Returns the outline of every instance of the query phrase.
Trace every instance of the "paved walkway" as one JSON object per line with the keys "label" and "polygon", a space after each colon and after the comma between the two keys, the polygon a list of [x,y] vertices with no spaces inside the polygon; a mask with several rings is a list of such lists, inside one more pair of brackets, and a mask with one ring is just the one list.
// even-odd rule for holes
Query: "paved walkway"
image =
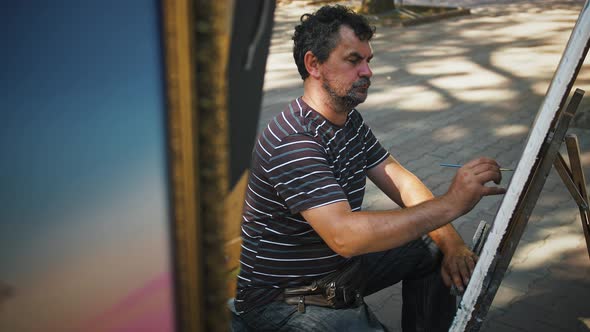
{"label": "paved walkway", "polygon": [[[441,162],[460,163],[481,155],[495,157],[504,167],[516,167],[530,128],[569,37],[583,1],[487,1],[465,0],[444,2],[449,5],[473,8],[472,14],[409,28],[395,28],[379,26],[373,44],[375,58],[372,62],[374,74],[368,100],[358,108],[383,144],[400,162],[417,175],[438,195],[445,193],[454,174],[453,170],[438,167]],[[552,170],[510,267],[481,331],[590,331],[590,262],[581,229],[577,207],[560,181],[559,177]],[[282,2],[277,9],[275,26],[267,70],[261,127],[291,99],[302,94],[301,82],[292,59],[290,38],[293,27],[301,14],[318,8],[303,1]],[[393,331],[400,331],[401,287],[394,286],[366,299],[380,319]],[[502,197],[486,198],[470,213],[453,223],[465,240],[470,240],[480,219],[492,223]],[[584,113],[590,104],[585,100],[570,132],[578,135],[582,144],[582,159],[586,174],[590,179],[590,111]],[[364,209],[390,209],[396,206],[373,187],[368,187]],[[590,66],[584,65],[574,86],[590,92]],[[442,3],[434,0],[416,0],[403,3]],[[504,185],[510,183],[510,173],[505,173]],[[341,1],[353,5],[361,1]]]}

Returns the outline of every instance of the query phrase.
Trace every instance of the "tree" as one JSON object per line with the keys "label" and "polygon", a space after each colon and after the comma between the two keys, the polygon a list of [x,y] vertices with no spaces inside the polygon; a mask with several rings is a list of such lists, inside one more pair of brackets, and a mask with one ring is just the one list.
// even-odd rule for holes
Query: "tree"
{"label": "tree", "polygon": [[396,8],[394,0],[363,0],[361,7],[360,12],[366,14],[374,14],[388,12],[393,10]]}

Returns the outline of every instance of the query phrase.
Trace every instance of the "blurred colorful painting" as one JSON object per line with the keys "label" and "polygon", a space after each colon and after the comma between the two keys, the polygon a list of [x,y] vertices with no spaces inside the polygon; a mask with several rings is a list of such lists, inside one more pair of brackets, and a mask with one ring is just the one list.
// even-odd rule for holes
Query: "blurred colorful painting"
{"label": "blurred colorful painting", "polygon": [[0,11],[0,208],[0,331],[174,331],[174,308],[170,229],[170,212],[167,163],[164,71],[162,58],[160,5],[158,1],[112,1],[35,0],[4,2]]}

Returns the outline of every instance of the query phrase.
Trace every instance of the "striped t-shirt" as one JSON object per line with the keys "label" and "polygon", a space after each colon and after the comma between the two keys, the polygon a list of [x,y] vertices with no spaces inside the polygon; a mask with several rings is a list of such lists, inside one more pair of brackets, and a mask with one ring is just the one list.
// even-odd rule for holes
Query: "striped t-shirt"
{"label": "striped t-shirt", "polygon": [[290,103],[283,112],[276,116],[260,134],[253,150],[251,172],[246,193],[241,231],[242,240],[241,267],[238,279],[238,290],[235,305],[239,313],[276,299],[283,288],[309,284],[312,280],[339,269],[347,260],[330,249],[300,214],[302,211],[342,201],[348,201],[353,212],[361,209],[366,183],[366,171],[386,159],[389,154],[377,140],[356,109],[349,112],[345,126],[334,125],[298,98]]}

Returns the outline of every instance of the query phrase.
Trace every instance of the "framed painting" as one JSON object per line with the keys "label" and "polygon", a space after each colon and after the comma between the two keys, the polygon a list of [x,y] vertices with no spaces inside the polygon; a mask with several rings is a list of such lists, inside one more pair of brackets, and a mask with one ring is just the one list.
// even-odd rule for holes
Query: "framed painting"
{"label": "framed painting", "polygon": [[144,330],[173,331],[176,327],[175,242],[172,236],[172,208],[168,156],[167,99],[164,80],[167,76],[162,53],[162,4],[158,1],[62,1],[53,2],[37,1],[17,2],[4,6],[0,14],[1,37],[5,51],[0,62],[3,78],[0,83],[3,92],[0,104],[3,120],[0,126],[0,167],[1,171],[0,252],[0,331],[89,331]]}

